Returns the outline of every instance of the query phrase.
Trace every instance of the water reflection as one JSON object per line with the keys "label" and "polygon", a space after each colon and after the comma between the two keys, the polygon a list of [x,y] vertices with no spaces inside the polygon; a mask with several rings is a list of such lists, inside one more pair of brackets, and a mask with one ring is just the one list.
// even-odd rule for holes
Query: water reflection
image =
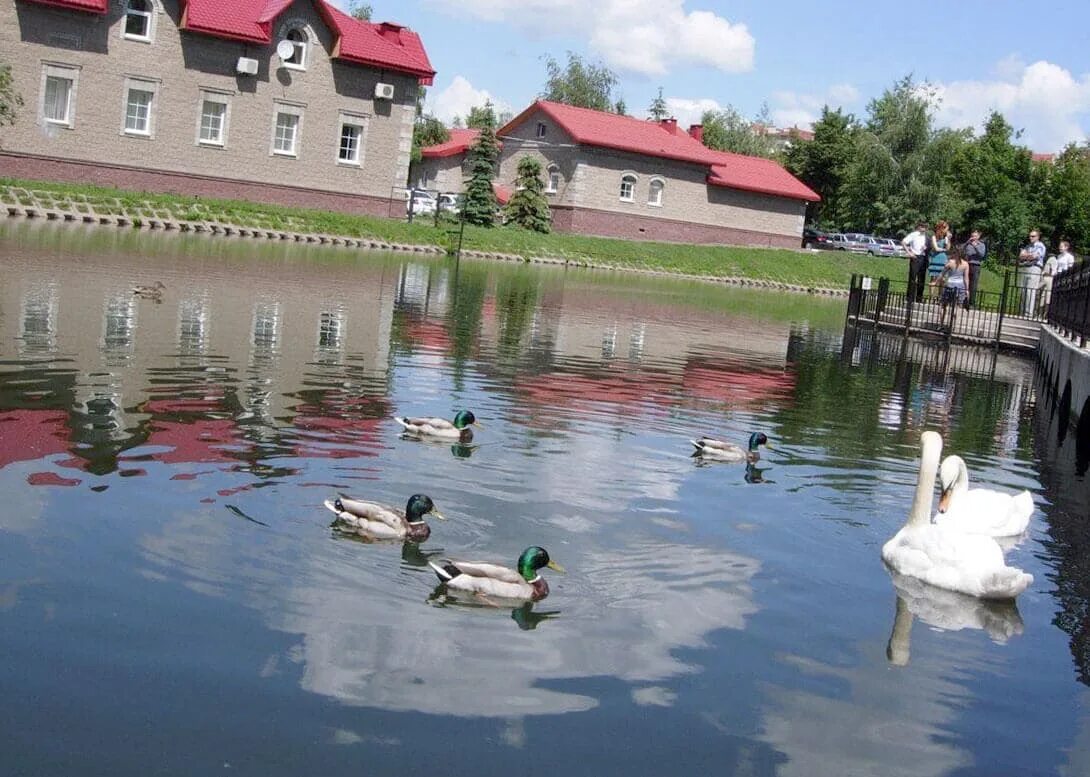
{"label": "water reflection", "polygon": [[58,303],[55,284],[49,283],[28,288],[21,299],[20,333],[19,340],[21,354],[32,355],[53,352],[56,348],[57,307]]}

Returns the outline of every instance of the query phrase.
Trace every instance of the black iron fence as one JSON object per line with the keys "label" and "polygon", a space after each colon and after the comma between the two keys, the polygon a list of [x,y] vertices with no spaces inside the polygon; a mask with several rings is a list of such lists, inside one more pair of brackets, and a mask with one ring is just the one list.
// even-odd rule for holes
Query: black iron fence
{"label": "black iron fence", "polygon": [[1058,328],[1068,337],[1079,342],[1080,347],[1084,347],[1090,335],[1090,263],[1085,263],[1059,275],[1054,279],[1047,319],[1050,324]]}

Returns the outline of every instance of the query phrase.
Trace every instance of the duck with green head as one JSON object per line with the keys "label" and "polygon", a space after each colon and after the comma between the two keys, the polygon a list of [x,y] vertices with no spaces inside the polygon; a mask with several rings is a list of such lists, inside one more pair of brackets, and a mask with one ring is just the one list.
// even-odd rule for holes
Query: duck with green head
{"label": "duck with green head", "polygon": [[423,543],[430,535],[430,528],[425,521],[425,516],[429,515],[445,520],[436,508],[431,498],[423,494],[414,494],[408,500],[404,511],[377,503],[353,499],[343,495],[324,503],[327,508],[337,515],[332,527],[342,532],[377,539],[402,539]]}
{"label": "duck with green head", "polygon": [[695,448],[694,456],[728,462],[745,462],[752,463],[760,460],[759,446],[764,446],[772,450],[772,446],[765,434],[761,432],[754,432],[749,436],[748,448],[732,443],[704,436],[697,440],[690,441]]}
{"label": "duck with green head", "polygon": [[442,583],[449,588],[509,600],[526,600],[535,601],[545,598],[549,592],[548,584],[538,571],[545,566],[563,574],[563,567],[551,560],[546,550],[537,546],[530,546],[518,558],[517,569],[485,562],[473,562],[442,560],[438,562],[428,562]]}
{"label": "duck with green head", "polygon": [[451,421],[436,417],[395,417],[396,421],[404,427],[406,433],[418,436],[455,440],[462,443],[470,443],[473,438],[472,426],[481,427],[472,412],[467,410],[459,410]]}

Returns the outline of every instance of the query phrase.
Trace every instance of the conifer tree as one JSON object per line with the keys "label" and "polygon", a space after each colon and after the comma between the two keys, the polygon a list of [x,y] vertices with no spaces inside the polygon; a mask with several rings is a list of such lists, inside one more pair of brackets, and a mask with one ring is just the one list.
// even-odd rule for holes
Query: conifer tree
{"label": "conifer tree", "polygon": [[499,152],[499,147],[495,132],[495,121],[493,108],[490,102],[485,106],[478,135],[467,155],[470,176],[466,186],[463,210],[465,221],[471,224],[486,226],[493,226],[497,204],[492,185]]}
{"label": "conifer tree", "polygon": [[653,100],[648,109],[648,114],[649,118],[655,121],[660,121],[669,117],[669,110],[663,95],[663,89],[660,85],[657,95]]}
{"label": "conifer tree", "polygon": [[506,207],[506,214],[508,221],[526,229],[547,234],[551,228],[551,217],[549,205],[544,193],[544,183],[541,178],[542,168],[540,162],[535,157],[527,156],[519,161],[517,172],[517,190]]}

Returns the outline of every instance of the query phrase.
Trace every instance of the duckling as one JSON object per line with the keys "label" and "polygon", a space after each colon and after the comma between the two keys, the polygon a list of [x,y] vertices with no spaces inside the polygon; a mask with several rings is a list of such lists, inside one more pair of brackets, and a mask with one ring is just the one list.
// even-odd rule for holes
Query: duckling
{"label": "duckling", "polygon": [[414,494],[409,498],[404,511],[381,504],[353,499],[342,495],[333,500],[325,500],[324,505],[337,515],[333,525],[338,531],[378,539],[404,539],[415,542],[424,542],[430,535],[430,528],[424,520],[424,515],[432,515],[442,520],[446,520],[436,508],[431,498],[423,494]]}
{"label": "duckling", "polygon": [[438,563],[428,562],[439,578],[448,588],[510,600],[526,600],[535,601],[545,598],[549,592],[548,584],[537,571],[545,566],[562,573],[564,569],[550,558],[546,550],[536,545],[525,549],[517,561],[517,570],[491,563],[442,560]]}
{"label": "duckling", "polygon": [[132,292],[134,296],[149,299],[161,299],[163,291],[166,287],[161,281],[157,281],[152,285],[138,285],[133,287]]}
{"label": "duckling", "polygon": [[689,441],[696,449],[693,455],[728,462],[743,462],[753,463],[760,459],[759,446],[764,445],[771,450],[772,446],[765,434],[760,432],[755,432],[750,435],[747,450],[736,444],[707,437]]}
{"label": "duckling", "polygon": [[407,433],[420,436],[425,436],[455,440],[462,443],[470,443],[473,438],[473,432],[471,426],[481,427],[472,412],[467,410],[460,410],[451,421],[435,417],[395,417],[396,421],[404,427]]}

